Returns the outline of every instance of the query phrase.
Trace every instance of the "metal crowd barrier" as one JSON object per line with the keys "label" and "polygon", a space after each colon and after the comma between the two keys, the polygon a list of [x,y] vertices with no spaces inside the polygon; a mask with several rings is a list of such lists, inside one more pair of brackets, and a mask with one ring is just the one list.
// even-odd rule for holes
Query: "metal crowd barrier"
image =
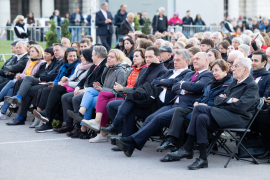
{"label": "metal crowd barrier", "polygon": [[220,27],[216,26],[207,26],[191,25],[183,25],[182,28],[182,33],[188,38],[194,37],[192,36],[196,33],[210,31],[210,32],[214,32],[219,29],[221,29]]}

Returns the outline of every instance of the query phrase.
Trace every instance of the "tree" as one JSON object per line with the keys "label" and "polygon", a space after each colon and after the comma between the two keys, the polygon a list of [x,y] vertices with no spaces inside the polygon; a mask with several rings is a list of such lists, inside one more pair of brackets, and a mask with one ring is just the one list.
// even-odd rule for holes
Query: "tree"
{"label": "tree", "polygon": [[71,36],[69,30],[68,31],[68,26],[69,22],[68,19],[65,19],[63,22],[62,26],[61,27],[61,36],[64,37],[69,38],[67,39],[71,40]]}
{"label": "tree", "polygon": [[134,28],[136,31],[140,31],[141,29],[140,28],[140,24],[137,18],[137,16],[135,16],[134,19],[133,23],[134,21]]}
{"label": "tree", "polygon": [[143,28],[142,29],[142,33],[146,35],[150,34],[151,32],[150,27],[149,29],[150,24],[150,20],[148,17],[146,20],[145,18],[145,23]]}
{"label": "tree", "polygon": [[57,29],[56,31],[55,21],[53,17],[50,21],[50,25],[51,25],[48,32],[46,34],[46,47],[50,47],[51,46],[55,43],[59,43],[58,34]]}

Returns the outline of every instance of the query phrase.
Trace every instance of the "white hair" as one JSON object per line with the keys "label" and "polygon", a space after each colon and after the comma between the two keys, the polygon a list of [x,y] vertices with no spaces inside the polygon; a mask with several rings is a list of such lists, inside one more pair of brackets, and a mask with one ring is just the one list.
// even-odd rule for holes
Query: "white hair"
{"label": "white hair", "polygon": [[165,10],[165,8],[164,7],[160,7],[158,10],[158,12],[162,12],[160,11]]}
{"label": "white hair", "polygon": [[252,39],[250,36],[244,36],[242,40],[243,40],[243,44],[249,45],[251,43]]}
{"label": "white hair", "polygon": [[164,39],[157,39],[155,40],[160,42],[160,44],[161,44],[166,41],[162,40]]}
{"label": "white hair", "polygon": [[20,41],[16,43],[17,46],[18,43],[22,43],[24,47],[27,47],[27,42],[25,41]]}
{"label": "white hair", "polygon": [[188,40],[188,44],[190,44],[190,41],[194,40],[197,46],[199,42],[200,41],[196,38],[191,38]]}
{"label": "white hair", "polygon": [[211,32],[206,32],[205,31],[204,36],[206,35],[210,37],[211,39],[212,37],[213,36]]}
{"label": "white hair", "polygon": [[269,46],[266,50],[266,51],[270,51],[270,47]]}
{"label": "white hair", "polygon": [[245,44],[240,44],[242,45],[238,46],[238,50],[240,48],[242,48],[246,54],[247,53],[250,51],[250,46],[249,46]]}
{"label": "white hair", "polygon": [[235,54],[236,58],[244,58],[244,54],[240,51],[238,50],[234,50],[236,51],[231,51],[233,52],[229,53],[228,59],[230,56],[234,56]]}
{"label": "white hair", "polygon": [[186,60],[188,60],[188,65],[190,63],[191,59],[190,55],[189,50],[185,49],[178,49],[180,50],[176,50],[175,53],[176,54],[181,55],[182,54],[183,55],[183,59]]}
{"label": "white hair", "polygon": [[254,32],[255,33],[260,33],[260,30],[259,29],[255,29]]}
{"label": "white hair", "polygon": [[245,30],[244,33],[245,34],[248,36],[250,36],[254,33],[250,30]]}
{"label": "white hair", "polygon": [[63,40],[67,40],[70,44],[71,43],[69,39],[65,37],[62,37],[61,41]]}
{"label": "white hair", "polygon": [[237,37],[236,37],[232,39],[232,42],[236,41],[237,42],[241,45],[242,43],[243,45],[243,42],[241,38]]}
{"label": "white hair", "polygon": [[218,39],[222,40],[222,34],[219,32],[214,32],[213,31],[212,36],[216,35],[218,38]]}
{"label": "white hair", "polygon": [[243,66],[248,68],[248,72],[250,72],[251,68],[252,61],[248,58],[243,58],[245,57],[241,58],[236,58],[238,59],[242,62],[241,63]]}

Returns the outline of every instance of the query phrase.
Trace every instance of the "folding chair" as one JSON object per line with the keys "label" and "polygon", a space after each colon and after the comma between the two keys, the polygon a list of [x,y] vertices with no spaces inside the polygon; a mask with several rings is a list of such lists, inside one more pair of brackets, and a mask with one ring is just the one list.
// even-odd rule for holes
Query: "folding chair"
{"label": "folding chair", "polygon": [[[242,160],[254,163],[255,164],[259,164],[259,162],[254,157],[246,148],[242,143],[243,140],[247,133],[251,131],[250,128],[256,117],[260,111],[264,103],[264,100],[261,98],[256,108],[256,111],[252,118],[248,124],[246,128],[227,128],[219,129],[214,132],[215,135],[214,138],[210,144],[208,149],[207,152],[207,156],[211,153],[229,157],[228,161],[227,162],[224,167],[226,169],[229,163],[232,158],[236,158],[238,160]],[[221,139],[220,136],[224,131],[229,133],[233,138],[234,139],[232,140],[236,142],[236,146],[232,152],[229,147],[226,144],[227,140]],[[239,158],[236,153],[237,150],[240,145],[249,155],[252,159],[253,160],[242,159],[244,158]],[[214,146],[217,142],[218,144],[218,145],[226,151],[226,153],[221,152],[217,152],[212,150]],[[240,137],[238,138],[232,134],[232,132],[236,132],[236,133],[240,134]]]}

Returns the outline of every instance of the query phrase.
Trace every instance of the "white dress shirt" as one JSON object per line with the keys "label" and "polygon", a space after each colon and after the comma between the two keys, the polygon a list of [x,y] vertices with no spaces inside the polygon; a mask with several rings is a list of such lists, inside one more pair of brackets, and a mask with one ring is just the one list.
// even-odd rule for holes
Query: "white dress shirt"
{"label": "white dress shirt", "polygon": [[27,52],[25,53],[20,55],[16,55],[17,57],[17,61],[18,61],[26,54],[27,54]]}
{"label": "white dress shirt", "polygon": [[[178,69],[173,71],[173,74],[167,79],[173,79],[179,75],[184,71],[188,69],[189,68],[186,68],[182,69]],[[164,103],[166,94],[167,88],[163,88],[163,90],[160,94],[159,96],[160,100]]]}
{"label": "white dress shirt", "polygon": [[101,9],[102,14],[104,15],[105,19],[107,19],[107,12]]}

